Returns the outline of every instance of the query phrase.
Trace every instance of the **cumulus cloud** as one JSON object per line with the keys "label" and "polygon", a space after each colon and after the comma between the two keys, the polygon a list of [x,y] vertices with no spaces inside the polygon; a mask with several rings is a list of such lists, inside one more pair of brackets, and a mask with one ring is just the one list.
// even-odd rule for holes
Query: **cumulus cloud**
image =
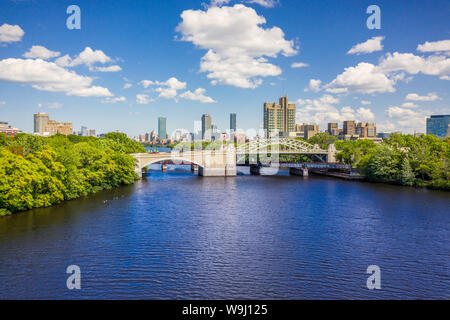
{"label": "cumulus cloud", "polygon": [[139,104],[148,104],[154,101],[154,99],[150,98],[149,95],[143,94],[137,94],[136,97],[136,102]]}
{"label": "cumulus cloud", "polygon": [[386,115],[388,116],[389,120],[386,124],[383,125],[386,129],[399,130],[406,133],[408,132],[412,132],[416,130],[422,131],[425,127],[426,119],[430,112],[426,110],[413,110],[410,108],[394,106],[390,106],[386,111]]}
{"label": "cumulus cloud", "polygon": [[450,74],[450,58],[443,56],[433,55],[426,58],[409,53],[400,53],[396,52],[392,54],[387,54],[385,58],[379,64],[378,68],[381,72],[388,73],[396,71],[404,71],[411,74],[415,74],[422,73],[428,75],[443,75]]}
{"label": "cumulus cloud", "polygon": [[132,87],[132,84],[130,83],[125,83],[123,87],[123,89],[127,89]]}
{"label": "cumulus cloud", "polygon": [[305,63],[299,62],[295,62],[291,64],[292,69],[293,68],[297,68],[308,67],[309,65]]}
{"label": "cumulus cloud", "polygon": [[42,91],[59,92],[63,92],[70,96],[82,96],[84,97],[91,96],[101,97],[114,96],[107,88],[96,86],[91,86],[93,79],[89,77],[79,75],[73,71],[69,71],[52,62],[48,62],[41,59],[18,59],[10,58],[8,59],[0,60],[0,80],[30,85],[34,88]]}
{"label": "cumulus cloud", "polygon": [[198,101],[202,103],[214,103],[218,102],[216,101],[210,97],[205,95],[206,90],[203,88],[199,88],[194,91],[195,92],[187,91],[183,93],[179,95],[181,96],[179,97],[189,100]]}
{"label": "cumulus cloud", "polygon": [[428,95],[424,96],[420,96],[419,94],[415,93],[409,93],[405,98],[406,100],[413,101],[434,101],[440,99],[438,95],[435,93],[429,93]]}
{"label": "cumulus cloud", "polygon": [[248,3],[252,3],[261,5],[262,6],[267,8],[271,8],[275,6],[278,2],[278,0],[247,0]]}
{"label": "cumulus cloud", "polygon": [[40,58],[45,60],[48,59],[58,57],[60,54],[60,52],[48,50],[48,49],[42,46],[35,45],[30,48],[29,51],[24,54],[23,53],[23,57],[30,58]]}
{"label": "cumulus cloud", "polygon": [[444,75],[445,76],[441,76],[440,79],[443,80],[450,80],[450,76]]}
{"label": "cumulus cloud", "polygon": [[186,10],[181,15],[182,20],[175,30],[182,35],[181,40],[191,42],[198,47],[207,51],[200,63],[200,72],[205,72],[213,84],[224,84],[244,88],[257,88],[262,82],[261,77],[276,76],[282,72],[279,67],[268,62],[267,58],[275,58],[280,54],[287,56],[295,55],[297,51],[294,47],[294,43],[285,39],[283,31],[279,27],[265,28],[261,26],[267,22],[263,16],[259,16],[254,9],[241,4],[237,4],[232,7],[212,7],[205,10]]}
{"label": "cumulus cloud", "polygon": [[118,72],[122,70],[122,68],[120,66],[116,65],[111,65],[113,66],[103,67],[97,67],[93,70],[100,72]]}
{"label": "cumulus cloud", "polygon": [[428,41],[423,44],[419,44],[417,48],[417,51],[424,52],[441,52],[450,51],[450,40],[441,40],[443,41],[428,42]]}
{"label": "cumulus cloud", "polygon": [[347,53],[348,54],[356,54],[358,55],[364,53],[370,53],[383,50],[383,46],[380,42],[386,38],[382,36],[377,36],[379,37],[374,37],[366,41],[367,42],[360,43],[352,47]]}
{"label": "cumulus cloud", "polygon": [[10,25],[5,23],[1,26],[0,27],[0,43],[5,42],[3,43],[8,43],[21,41],[22,38],[25,33],[20,26],[16,25]]}
{"label": "cumulus cloud", "polygon": [[107,97],[107,98],[102,100],[101,102],[104,103],[111,103],[126,102],[126,97],[122,96],[120,97]]}
{"label": "cumulus cloud", "polygon": [[361,99],[361,104],[365,105],[369,105],[372,103],[370,101],[362,100]]}
{"label": "cumulus cloud", "polygon": [[139,84],[146,88],[153,86],[159,86],[152,90],[158,92],[160,98],[170,99],[172,98],[176,98],[178,91],[186,88],[187,84],[188,83],[180,81],[176,78],[172,77],[165,82],[146,80],[142,80]]}
{"label": "cumulus cloud", "polygon": [[313,79],[311,79],[308,86],[303,90],[306,92],[310,91],[319,92],[321,90],[321,86],[322,84],[321,80]]}
{"label": "cumulus cloud", "polygon": [[407,108],[411,108],[415,109],[416,108],[420,108],[420,106],[411,102],[406,102],[402,104],[402,107]]}
{"label": "cumulus cloud", "polygon": [[[56,64],[62,67],[74,67],[80,65],[84,65],[88,66],[91,71],[100,71],[95,68],[92,66],[97,63],[104,64],[114,61],[110,57],[105,54],[102,50],[94,50],[87,46],[84,50],[73,59],[67,54],[55,60]],[[115,71],[101,71],[102,72],[112,72],[121,71],[116,69],[121,67],[118,66],[113,66],[112,70],[117,70]]]}
{"label": "cumulus cloud", "polygon": [[326,86],[328,92],[341,92],[364,93],[368,94],[372,93],[395,92],[396,90],[394,87],[395,83],[395,79],[390,79],[373,64],[363,62],[356,65],[358,66],[345,68],[345,71],[328,84]]}

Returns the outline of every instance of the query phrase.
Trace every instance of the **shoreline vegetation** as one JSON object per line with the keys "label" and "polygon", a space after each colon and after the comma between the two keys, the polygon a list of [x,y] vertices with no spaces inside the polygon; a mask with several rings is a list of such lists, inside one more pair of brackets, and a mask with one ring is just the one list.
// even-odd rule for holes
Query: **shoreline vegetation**
{"label": "shoreline vegetation", "polygon": [[[134,170],[134,159],[128,154],[145,152],[143,145],[130,139],[123,133],[107,133],[104,138],[56,135],[49,137],[41,137],[28,134],[19,134],[13,138],[0,134],[0,216],[9,215],[13,213],[41,207],[48,207],[62,202],[122,185],[134,183],[138,178]],[[320,133],[306,141],[317,145],[326,150],[330,144],[334,143],[338,151],[337,158],[339,162],[351,165],[365,175],[368,181],[414,187],[424,187],[437,190],[450,191],[450,138],[441,140],[432,135],[417,136],[396,134],[378,144],[370,140],[340,141],[327,133]],[[306,156],[295,156],[294,162],[310,161]]]}

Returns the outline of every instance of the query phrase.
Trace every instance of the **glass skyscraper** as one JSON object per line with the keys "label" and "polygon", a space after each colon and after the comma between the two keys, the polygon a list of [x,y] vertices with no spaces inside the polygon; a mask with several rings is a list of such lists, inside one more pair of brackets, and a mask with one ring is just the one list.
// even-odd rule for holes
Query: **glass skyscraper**
{"label": "glass skyscraper", "polygon": [[160,140],[164,140],[167,139],[166,121],[166,118],[164,117],[159,117],[158,120],[158,135]]}
{"label": "glass skyscraper", "polygon": [[202,117],[202,140],[205,141],[211,141],[211,116],[208,114],[204,114]]}
{"label": "glass skyscraper", "polygon": [[429,118],[427,118],[427,135],[432,134],[439,138],[445,138],[450,136],[450,115],[433,115]]}
{"label": "glass skyscraper", "polygon": [[230,116],[230,130],[231,134],[235,133],[236,131],[236,115],[235,113],[231,113]]}

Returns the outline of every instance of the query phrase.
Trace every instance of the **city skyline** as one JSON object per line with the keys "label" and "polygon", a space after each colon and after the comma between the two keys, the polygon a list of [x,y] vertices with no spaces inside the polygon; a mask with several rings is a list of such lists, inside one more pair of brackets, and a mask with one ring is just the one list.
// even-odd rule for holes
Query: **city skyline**
{"label": "city skyline", "polygon": [[[52,3],[37,3],[6,1],[0,4],[0,94],[0,119],[27,132],[33,132],[33,122],[23,114],[50,113],[57,121],[70,120],[75,128],[83,126],[96,129],[98,133],[118,130],[134,136],[156,127],[158,117],[169,118],[167,130],[169,134],[179,128],[193,130],[193,124],[201,114],[210,114],[221,131],[228,127],[229,113],[239,113],[239,129],[260,129],[263,125],[262,103],[287,94],[297,106],[296,123],[318,123],[323,130],[328,123],[349,120],[377,122],[379,132],[401,131],[405,133],[425,132],[426,118],[432,115],[449,114],[450,41],[442,26],[448,26],[448,2],[438,1],[428,4],[408,4],[410,10],[405,10],[401,0],[395,3],[380,1],[382,24],[381,30],[370,30],[365,26],[367,2],[356,4],[349,1],[330,3],[328,11],[311,1],[302,2],[282,1],[263,6],[253,1],[221,1],[222,6],[195,0],[181,3],[146,3],[134,9],[121,3],[113,11],[106,3],[79,1],[82,25],[80,30],[69,30],[66,26],[68,2]],[[213,19],[202,19],[198,17],[228,17],[230,24],[246,30],[239,38],[227,32],[217,45],[211,40],[224,31]],[[247,74],[238,68],[239,63],[245,65],[256,64],[256,68]],[[117,11],[124,23],[113,25]],[[221,64],[227,67],[228,73],[222,74],[219,69]],[[394,17],[401,10],[403,17],[402,22]],[[271,41],[278,44],[270,49],[265,45]],[[200,30],[208,30],[202,39]],[[257,30],[262,36],[254,37]],[[328,23],[315,23],[323,19]]]}

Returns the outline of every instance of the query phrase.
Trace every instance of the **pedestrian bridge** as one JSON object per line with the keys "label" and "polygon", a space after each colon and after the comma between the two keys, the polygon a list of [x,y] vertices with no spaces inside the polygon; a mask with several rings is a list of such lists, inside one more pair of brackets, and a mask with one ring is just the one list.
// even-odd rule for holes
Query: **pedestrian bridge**
{"label": "pedestrian bridge", "polygon": [[236,168],[237,163],[248,162],[250,157],[258,164],[261,158],[267,159],[269,156],[271,164],[277,161],[279,155],[296,155],[298,154],[307,155],[314,159],[324,163],[331,162],[335,162],[336,148],[331,144],[327,150],[323,150],[319,146],[310,144],[306,142],[291,138],[273,138],[271,139],[257,139],[248,143],[238,146],[236,149],[233,144],[224,144],[220,148],[211,150],[177,150],[177,147],[170,153],[145,153],[131,154],[136,160],[135,170],[141,177],[143,168],[152,164],[168,162],[179,164],[190,163],[198,166],[199,175],[204,176],[236,176],[237,173]]}

